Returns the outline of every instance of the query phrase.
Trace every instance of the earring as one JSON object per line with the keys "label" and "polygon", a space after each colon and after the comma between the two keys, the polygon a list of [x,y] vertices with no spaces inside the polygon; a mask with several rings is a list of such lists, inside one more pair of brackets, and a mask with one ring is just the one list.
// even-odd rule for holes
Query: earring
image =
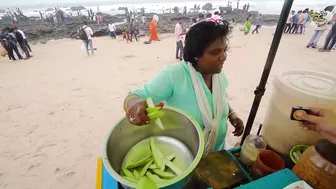
{"label": "earring", "polygon": [[199,59],[197,57],[193,57],[195,58],[193,59],[197,61]]}

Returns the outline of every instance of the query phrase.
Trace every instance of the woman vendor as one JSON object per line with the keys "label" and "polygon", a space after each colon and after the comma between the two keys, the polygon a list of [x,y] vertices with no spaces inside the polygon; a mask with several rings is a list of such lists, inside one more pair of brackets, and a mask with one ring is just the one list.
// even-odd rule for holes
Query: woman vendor
{"label": "woman vendor", "polygon": [[243,133],[244,127],[243,122],[230,106],[226,97],[226,90],[228,83],[225,75],[222,71],[223,66],[227,57],[229,28],[227,21],[215,20],[211,20],[198,23],[191,27],[186,36],[184,52],[184,61],[178,64],[167,66],[156,75],[153,80],[147,83],[141,88],[131,91],[124,101],[124,108],[129,122],[135,125],[145,125],[149,123],[149,119],[146,114],[145,110],[147,106],[145,99],[150,95],[153,99],[154,103],[165,101],[167,105],[183,110],[196,119],[200,126],[202,127],[205,138],[205,155],[213,151],[219,151],[225,149],[225,139],[227,131],[227,119],[235,129],[233,133],[235,136],[239,136]]}

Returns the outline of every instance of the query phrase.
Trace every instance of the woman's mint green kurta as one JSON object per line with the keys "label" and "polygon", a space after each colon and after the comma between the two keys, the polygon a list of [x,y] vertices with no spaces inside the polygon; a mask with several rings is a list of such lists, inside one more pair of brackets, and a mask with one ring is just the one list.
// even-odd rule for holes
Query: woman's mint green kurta
{"label": "woman's mint green kurta", "polygon": [[[170,106],[180,109],[186,112],[190,115],[194,117],[201,127],[204,129],[203,120],[199,109],[190,74],[188,66],[186,62],[182,62],[175,65],[167,66],[156,75],[153,80],[147,83],[141,88],[135,90],[130,93],[132,94],[136,94],[145,100],[150,95],[153,99],[154,103],[158,103],[164,101]],[[215,151],[219,151],[225,148],[225,138],[227,131],[227,122],[229,110],[228,103],[225,97],[225,98],[223,115],[219,124],[218,136],[216,142]],[[214,113],[213,98],[211,92],[205,83],[203,78],[199,72],[198,75],[201,79],[203,87],[206,93],[208,101],[212,110],[212,114]],[[228,85],[228,82],[224,73],[219,73],[222,79],[223,87],[222,95],[226,95],[226,89]]]}

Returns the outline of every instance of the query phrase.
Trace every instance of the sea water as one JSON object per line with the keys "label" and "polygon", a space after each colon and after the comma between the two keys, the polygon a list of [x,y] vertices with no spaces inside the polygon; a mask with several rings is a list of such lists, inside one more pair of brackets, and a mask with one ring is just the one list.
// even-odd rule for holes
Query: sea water
{"label": "sea water", "polygon": [[[26,16],[39,16],[39,11],[44,12],[48,8],[52,8],[58,6],[63,10],[67,12],[71,12],[69,8],[72,6],[76,6],[81,5],[96,12],[99,5],[99,11],[113,15],[118,14],[123,14],[124,10],[118,10],[119,7],[128,7],[129,10],[135,10],[140,11],[140,8],[144,7],[147,13],[151,12],[162,13],[169,13],[169,9],[178,6],[181,12],[183,11],[183,7],[186,6],[188,13],[192,7],[193,8],[195,4],[201,7],[207,2],[211,2],[214,9],[217,9],[221,6],[227,6],[228,2],[227,0],[219,0],[205,1],[201,0],[185,1],[183,2],[179,0],[145,0],[141,1],[137,0],[103,0],[99,1],[89,0],[73,0],[72,3],[67,3],[70,1],[59,1],[59,4],[55,4],[52,0],[39,0],[34,2],[40,3],[35,5],[35,4],[25,0],[14,0],[10,1],[1,2],[0,9],[5,9],[9,8],[14,11],[16,7],[20,7]],[[239,8],[242,9],[243,5],[249,3],[251,11],[258,11],[264,14],[280,14],[284,1],[285,0],[241,0],[239,4]],[[292,9],[297,11],[309,8],[318,11],[323,10],[327,6],[332,5],[336,5],[336,2],[331,0],[295,0]],[[237,8],[237,0],[231,0],[233,8]],[[86,15],[87,11],[83,10],[81,14]],[[77,15],[76,11],[71,14]]]}

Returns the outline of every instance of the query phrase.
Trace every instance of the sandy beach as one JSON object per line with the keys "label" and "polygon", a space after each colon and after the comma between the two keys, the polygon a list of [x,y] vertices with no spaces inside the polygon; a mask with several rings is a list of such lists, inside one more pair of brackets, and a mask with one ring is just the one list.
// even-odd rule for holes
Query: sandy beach
{"label": "sandy beach", "polygon": [[[98,48],[94,56],[88,57],[81,49],[81,41],[68,39],[53,41],[32,46],[34,58],[26,61],[9,62],[7,58],[0,57],[0,188],[19,189],[91,189],[95,187],[96,162],[101,153],[105,134],[124,114],[122,104],[124,98],[130,90],[141,86],[144,82],[148,81],[164,66],[178,63],[175,58],[175,42],[173,34],[161,36],[162,41],[146,45],[142,42],[148,38],[141,38],[139,42],[127,43],[120,38],[116,40],[112,40],[107,37],[94,38],[94,46]],[[245,123],[254,97],[253,92],[258,84],[273,36],[274,30],[270,29],[266,30],[262,28],[259,34],[244,36],[242,32],[234,31],[230,39],[230,50],[223,69],[229,80],[228,96],[230,104],[238,113]],[[266,91],[255,122],[255,127],[262,123],[272,90],[272,80],[275,75],[282,71],[293,69],[306,69],[336,74],[336,51],[329,53],[320,53],[316,50],[305,48],[312,32],[310,31],[305,35],[284,35],[282,39]],[[239,139],[232,136],[232,127],[230,127],[227,137],[227,147],[232,147]],[[320,41],[320,46],[324,42],[326,31]],[[257,126],[252,130],[256,132]]]}

